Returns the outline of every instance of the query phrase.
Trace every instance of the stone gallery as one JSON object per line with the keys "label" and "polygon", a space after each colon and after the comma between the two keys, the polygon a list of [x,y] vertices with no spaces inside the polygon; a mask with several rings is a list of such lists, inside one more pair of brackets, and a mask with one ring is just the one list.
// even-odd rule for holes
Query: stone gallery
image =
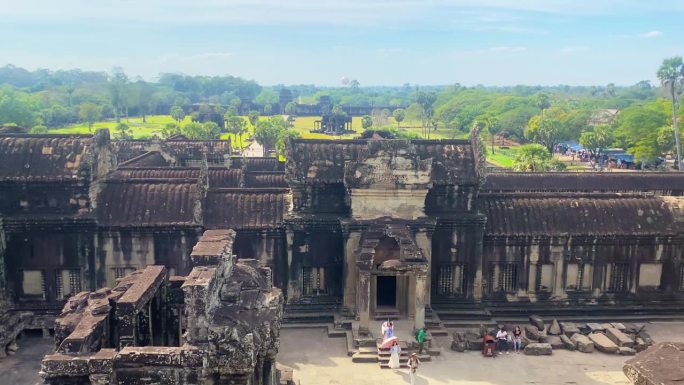
{"label": "stone gallery", "polygon": [[[229,141],[193,141],[177,136],[164,141],[111,140],[105,129],[91,136],[0,135],[0,279],[4,297],[0,304],[0,343],[8,346],[22,329],[52,330],[58,314],[56,334],[69,314],[89,311],[91,299],[108,298],[113,309],[128,292],[125,276],[137,270],[149,272],[150,266],[162,266],[153,290],[171,290],[180,277],[193,278],[192,248],[206,230],[235,230],[231,253],[238,258],[234,266],[249,266],[268,276],[264,280],[281,289],[285,299],[285,321],[313,311],[332,320],[334,314],[359,321],[359,333],[366,333],[371,319],[389,317],[410,319],[420,328],[432,314],[456,317],[465,312],[507,312],[534,313],[541,308],[576,312],[681,311],[684,286],[682,255],[682,200],[684,176],[673,173],[487,173],[482,148],[476,137],[466,140],[402,140],[381,138],[349,140],[292,140],[287,143],[285,164],[273,158],[247,158],[232,156]],[[158,347],[156,340],[178,339],[174,325],[151,327],[142,346]],[[127,360],[124,349],[112,354],[114,364]],[[111,349],[129,336],[110,335]],[[160,298],[155,306],[173,307],[175,303]]]}

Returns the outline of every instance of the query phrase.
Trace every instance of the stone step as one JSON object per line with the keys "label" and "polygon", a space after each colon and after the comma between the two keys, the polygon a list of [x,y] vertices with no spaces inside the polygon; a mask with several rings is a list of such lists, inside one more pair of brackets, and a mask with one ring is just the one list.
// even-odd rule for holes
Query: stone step
{"label": "stone step", "polygon": [[281,328],[286,329],[311,328],[321,328],[326,329],[331,325],[328,323],[283,323],[282,325],[281,323]]}
{"label": "stone step", "polygon": [[450,335],[449,331],[445,328],[444,327],[441,327],[437,328],[429,328],[429,331],[431,335],[436,336],[448,336]]}
{"label": "stone step", "polygon": [[327,334],[328,338],[345,338],[347,330],[335,328],[333,325],[328,325],[327,328]]}
{"label": "stone step", "polygon": [[357,363],[378,363],[377,356],[354,353],[352,356],[352,362]]}
{"label": "stone step", "polygon": [[[390,369],[389,364],[385,362],[386,363],[379,363],[380,368],[383,369]],[[408,369],[408,364],[407,366],[406,362],[400,362],[400,368],[404,369]]]}
{"label": "stone step", "polygon": [[347,354],[348,356],[352,356],[354,354],[355,350],[354,340],[352,332],[349,330],[350,331],[345,331],[345,337],[347,350]]}

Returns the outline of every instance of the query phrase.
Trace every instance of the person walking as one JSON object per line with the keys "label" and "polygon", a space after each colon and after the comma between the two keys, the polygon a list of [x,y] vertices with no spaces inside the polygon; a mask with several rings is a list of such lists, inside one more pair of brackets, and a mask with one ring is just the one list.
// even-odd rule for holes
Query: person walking
{"label": "person walking", "polygon": [[416,339],[419,345],[419,350],[418,354],[423,354],[425,338],[426,336],[426,331],[424,327],[420,329],[419,329],[416,335]]}
{"label": "person walking", "polygon": [[508,353],[509,355],[508,348],[508,334],[505,329],[505,326],[502,325],[496,335],[496,339],[497,349],[500,355],[505,351],[507,355]]}
{"label": "person walking", "polygon": [[522,342],[522,332],[519,326],[516,326],[513,332],[513,339],[514,349],[515,353],[520,353]]}
{"label": "person walking", "polygon": [[417,374],[416,373],[418,367],[421,363],[416,353],[412,353],[412,354],[408,360],[407,365],[409,367],[410,383],[411,385],[415,385],[415,378]]}
{"label": "person walking", "polygon": [[400,365],[400,360],[401,348],[396,340],[395,340],[390,348],[391,356],[390,354],[389,367],[392,369],[399,369],[401,364]]}

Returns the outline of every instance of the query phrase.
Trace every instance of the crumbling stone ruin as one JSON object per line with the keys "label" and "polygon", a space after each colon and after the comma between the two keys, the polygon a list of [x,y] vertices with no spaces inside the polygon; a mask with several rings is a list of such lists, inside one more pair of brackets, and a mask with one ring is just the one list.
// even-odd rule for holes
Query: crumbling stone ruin
{"label": "crumbling stone ruin", "polygon": [[659,343],[640,353],[626,362],[623,368],[623,371],[629,380],[636,385],[672,385],[681,384],[684,379],[684,343],[676,343],[665,342]]}
{"label": "crumbling stone ruin", "polygon": [[236,260],[232,253],[235,232],[231,230],[210,230],[205,232],[193,249],[191,256],[193,268],[188,276],[170,276],[165,266],[151,265],[122,277],[112,289],[106,287],[93,292],[80,292],[69,299],[55,322],[55,352],[44,357],[41,367],[41,375],[49,385],[138,385],[165,384],[184,385],[217,384],[272,385],[277,383],[276,357],[279,347],[279,333],[283,310],[283,296],[280,289],[272,286],[270,268],[258,266],[257,261],[248,259]]}
{"label": "crumbling stone ruin", "polygon": [[[521,336],[523,353],[527,355],[551,355],[553,351],[561,349],[586,353],[597,351],[610,354],[617,354],[631,356],[645,350],[654,343],[643,324],[613,322],[609,323],[601,323],[559,322],[554,318],[547,324],[539,315],[529,315],[529,324],[521,325],[500,325],[505,327],[509,334],[518,326],[522,332]],[[488,328],[482,325],[479,330],[464,330],[453,333],[451,349],[460,352],[468,350],[482,351],[484,336],[495,336],[498,328]],[[513,344],[509,341],[509,349],[513,349]]]}

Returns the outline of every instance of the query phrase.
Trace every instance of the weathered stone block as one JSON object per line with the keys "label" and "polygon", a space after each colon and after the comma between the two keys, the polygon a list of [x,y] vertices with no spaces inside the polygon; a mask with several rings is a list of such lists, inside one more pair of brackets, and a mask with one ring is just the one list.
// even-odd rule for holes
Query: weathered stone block
{"label": "weathered stone block", "polygon": [[530,324],[535,326],[539,331],[543,331],[545,329],[545,325],[543,320],[540,316],[536,315],[530,315],[529,318]]}
{"label": "weathered stone block", "polygon": [[618,352],[618,346],[609,339],[605,334],[601,333],[593,333],[588,335],[588,338],[593,342],[596,349],[602,352],[607,353],[613,354]]}
{"label": "weathered stone block", "polygon": [[580,333],[580,331],[578,327],[575,323],[571,322],[561,322],[560,325],[563,332],[568,338],[575,334]]}
{"label": "weathered stone block", "polygon": [[619,347],[618,353],[621,355],[627,355],[631,356],[636,354],[637,352],[633,348],[627,347]]}
{"label": "weathered stone block", "polygon": [[560,336],[552,335],[546,337],[546,343],[550,344],[553,349],[561,349],[564,347],[561,339]]}
{"label": "weathered stone block", "polygon": [[554,318],[547,330],[547,334],[550,335],[560,335],[562,332],[561,328],[557,320],[555,319]]}
{"label": "weathered stone block", "polygon": [[606,336],[619,347],[630,347],[630,348],[634,346],[634,341],[627,335],[616,328],[610,328],[606,330]]}
{"label": "weathered stone block", "polygon": [[546,343],[533,343],[526,346],[523,351],[525,355],[532,355],[536,356],[543,355],[552,355],[552,348],[550,344]]}
{"label": "weathered stone block", "polygon": [[620,323],[611,323],[612,327],[624,332],[626,328],[626,326],[624,324]]}
{"label": "weathered stone block", "polygon": [[539,342],[542,337],[544,336],[543,332],[538,329],[535,325],[525,325],[524,329],[525,333],[524,333],[526,337],[530,340],[535,342]]}
{"label": "weathered stone block", "polygon": [[563,333],[560,337],[562,343],[564,348],[572,351],[575,350],[575,344],[571,341],[570,337],[569,337],[564,334]]}
{"label": "weathered stone block", "polygon": [[570,340],[574,343],[576,350],[585,353],[592,353],[594,350],[594,345],[592,341],[587,337],[581,334],[577,333],[572,336]]}
{"label": "weathered stone block", "polygon": [[601,333],[605,331],[605,329],[603,326],[603,325],[596,323],[587,323],[587,328],[588,328],[590,333]]}

